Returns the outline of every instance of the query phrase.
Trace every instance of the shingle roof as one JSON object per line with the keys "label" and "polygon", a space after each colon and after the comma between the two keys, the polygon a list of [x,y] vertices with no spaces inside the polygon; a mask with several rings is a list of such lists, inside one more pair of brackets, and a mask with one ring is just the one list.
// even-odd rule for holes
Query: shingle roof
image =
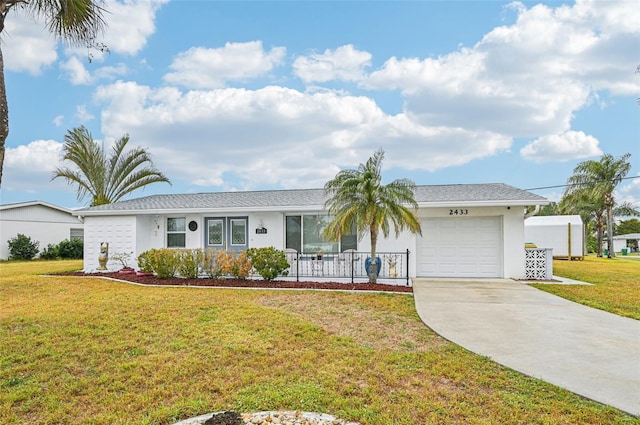
{"label": "shingle roof", "polygon": [[[77,211],[78,215],[101,215],[129,213],[136,213],[144,211],[164,211],[237,210],[241,211],[276,210],[290,211],[315,209],[322,210],[326,199],[323,189],[300,189],[296,190],[282,190],[180,194],[153,195],[89,208]],[[496,205],[523,205],[546,204],[546,199],[527,191],[503,184],[462,184],[458,185],[439,185],[417,186],[415,192],[415,199],[422,206],[438,206],[447,205],[456,206],[489,204]]]}

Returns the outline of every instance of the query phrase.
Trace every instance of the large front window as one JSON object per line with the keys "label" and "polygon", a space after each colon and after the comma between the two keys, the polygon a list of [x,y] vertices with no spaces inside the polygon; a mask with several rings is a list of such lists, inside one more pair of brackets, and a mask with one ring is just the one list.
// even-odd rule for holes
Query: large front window
{"label": "large front window", "polygon": [[183,216],[179,218],[167,218],[167,247],[172,248],[184,248],[186,245],[186,220]]}
{"label": "large front window", "polygon": [[285,221],[286,233],[286,248],[292,248],[299,252],[312,253],[322,252],[325,253],[334,253],[341,252],[347,249],[356,249],[357,236],[354,231],[344,236],[340,242],[333,242],[326,240],[323,236],[324,230],[333,217],[326,215],[299,215],[295,216],[287,216]]}

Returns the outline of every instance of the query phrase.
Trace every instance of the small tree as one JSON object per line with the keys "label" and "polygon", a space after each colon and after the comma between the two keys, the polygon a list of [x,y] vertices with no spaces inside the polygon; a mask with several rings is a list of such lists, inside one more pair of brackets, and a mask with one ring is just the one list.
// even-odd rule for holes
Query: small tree
{"label": "small tree", "polygon": [[[419,206],[414,198],[415,183],[407,179],[397,179],[385,185],[382,184],[381,168],[384,157],[384,151],[380,149],[364,164],[360,164],[357,170],[343,170],[338,173],[335,178],[325,184],[325,193],[329,198],[324,205],[334,217],[324,231],[324,236],[333,241],[338,241],[355,226],[361,239],[366,233],[370,234],[372,263],[375,264],[377,240],[380,232],[388,238],[392,223],[397,237],[402,230],[407,229],[413,233],[421,234],[421,225],[414,212]],[[369,267],[369,281],[375,283],[377,279],[377,272],[376,267]]]}
{"label": "small tree", "polygon": [[69,184],[77,186],[77,197],[79,201],[89,194],[91,198],[91,206],[106,204],[116,202],[126,195],[138,189],[157,182],[171,183],[154,165],[149,152],[142,148],[126,149],[129,139],[128,134],[116,141],[110,154],[105,151],[104,147],[94,141],[89,130],[82,126],[68,131],[63,148],[63,160],[71,162],[74,167],[59,167],[54,171],[52,179],[60,177],[66,179]]}
{"label": "small tree", "polygon": [[9,259],[27,260],[31,260],[38,254],[39,250],[39,241],[34,241],[29,237],[23,234],[18,234],[17,236],[8,240],[9,252],[10,254]]}

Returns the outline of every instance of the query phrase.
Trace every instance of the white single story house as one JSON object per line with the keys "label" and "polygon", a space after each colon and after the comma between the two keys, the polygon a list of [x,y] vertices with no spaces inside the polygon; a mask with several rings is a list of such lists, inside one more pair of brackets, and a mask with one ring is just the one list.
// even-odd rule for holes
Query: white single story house
{"label": "white single story house", "polygon": [[[324,207],[326,199],[323,189],[259,191],[153,195],[75,211],[85,222],[84,271],[92,272],[99,268],[100,243],[109,242],[109,253],[132,253],[133,267],[138,254],[153,248],[213,248],[237,251],[253,247],[270,247],[303,253],[340,253],[347,250],[370,251],[369,236],[359,241],[355,235],[346,235],[337,244],[322,239],[322,231],[330,219]],[[422,227],[422,236],[403,232],[396,238],[393,231],[388,239],[378,239],[377,252],[409,252],[407,274],[411,277],[449,277],[520,278],[525,276],[524,219],[526,206],[549,204],[545,198],[505,184],[461,184],[449,185],[417,186],[414,194],[419,206],[417,213]],[[120,265],[109,261],[107,268],[117,270]]]}
{"label": "white single story house", "polygon": [[627,251],[630,252],[638,252],[639,245],[640,241],[640,233],[633,233],[631,234],[619,235],[613,236],[613,244],[615,252],[620,252],[625,249],[633,248],[633,251]]}
{"label": "white single story house", "polygon": [[553,216],[533,216],[526,219],[524,223],[525,235],[525,242],[534,244],[539,248],[550,248],[553,250],[552,254],[554,258],[570,259],[583,259],[586,249],[585,240],[585,230],[582,219],[579,215],[555,215]]}
{"label": "white single story house", "polygon": [[39,250],[45,249],[48,244],[56,245],[64,240],[83,239],[84,225],[80,217],[71,210],[40,201],[27,202],[0,205],[0,259],[7,259],[9,255],[8,241],[20,234],[30,237],[34,241],[39,242]]}

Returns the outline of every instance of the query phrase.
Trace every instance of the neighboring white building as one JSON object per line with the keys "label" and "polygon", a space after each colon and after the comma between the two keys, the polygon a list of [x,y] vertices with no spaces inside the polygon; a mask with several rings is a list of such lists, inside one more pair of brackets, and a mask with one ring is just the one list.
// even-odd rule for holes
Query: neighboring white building
{"label": "neighboring white building", "polygon": [[[629,234],[613,236],[613,244],[615,252],[620,252],[624,249],[629,249],[628,253],[629,252],[638,252],[638,249],[640,241],[640,233],[632,233],[634,234]],[[634,251],[630,251],[631,247]]]}
{"label": "neighboring white building", "polygon": [[582,220],[579,215],[557,215],[555,216],[535,216],[527,218],[524,222],[525,236],[525,242],[534,244],[539,248],[552,248],[554,258],[573,258],[582,259],[585,254],[585,232]]}
{"label": "neighboring white building", "polygon": [[[132,258],[151,248],[217,248],[237,251],[251,247],[273,247],[307,253],[341,253],[351,248],[361,252],[371,251],[368,236],[359,241],[354,235],[344,237],[338,244],[321,239],[322,230],[330,219],[324,207],[326,199],[323,189],[155,195],[75,211],[85,222],[84,270],[88,272],[97,270],[100,244],[108,241],[110,253],[133,253]],[[379,252],[409,252],[408,275],[412,277],[452,277],[521,278],[525,276],[524,215],[526,206],[549,204],[546,199],[532,193],[503,184],[472,184],[462,185],[418,186],[414,196],[420,207],[417,213],[422,225],[422,237],[403,232],[396,239],[392,227],[390,239],[380,239],[377,246]],[[117,264],[109,263],[108,267],[115,271]]]}
{"label": "neighboring white building", "polygon": [[49,244],[55,245],[66,239],[83,239],[84,225],[81,219],[73,214],[72,210],[67,209],[40,201],[32,201],[20,203],[0,205],[0,259],[7,259],[9,255],[8,241],[19,234],[23,234],[38,242],[40,251]]}

